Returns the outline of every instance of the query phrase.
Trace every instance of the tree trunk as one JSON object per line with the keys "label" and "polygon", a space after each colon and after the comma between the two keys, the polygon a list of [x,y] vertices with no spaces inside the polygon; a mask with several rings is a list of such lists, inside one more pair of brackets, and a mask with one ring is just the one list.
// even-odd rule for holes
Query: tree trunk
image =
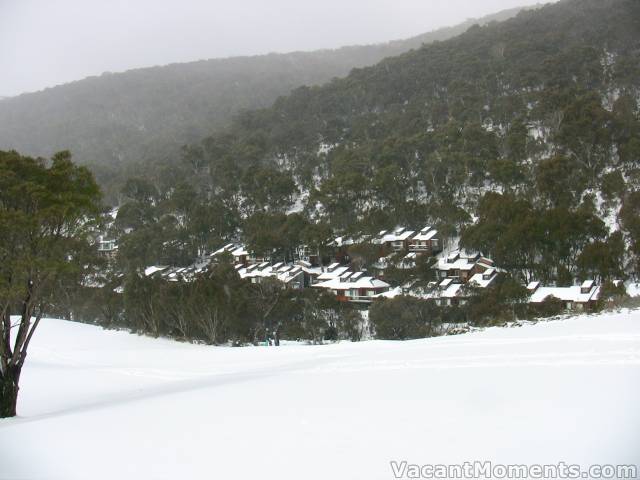
{"label": "tree trunk", "polygon": [[0,382],[0,418],[16,417],[16,412],[17,400],[19,388],[18,384],[20,375],[19,370],[14,368],[9,370],[4,378]]}

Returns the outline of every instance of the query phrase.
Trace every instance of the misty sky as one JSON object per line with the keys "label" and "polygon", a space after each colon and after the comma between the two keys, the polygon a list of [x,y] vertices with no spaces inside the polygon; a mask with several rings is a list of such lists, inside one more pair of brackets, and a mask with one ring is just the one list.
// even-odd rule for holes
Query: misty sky
{"label": "misty sky", "polygon": [[543,0],[212,0],[0,0],[0,97],[40,89],[108,71],[116,72],[132,68],[218,57],[339,47],[344,45],[373,43],[408,37],[515,6],[535,4]]}

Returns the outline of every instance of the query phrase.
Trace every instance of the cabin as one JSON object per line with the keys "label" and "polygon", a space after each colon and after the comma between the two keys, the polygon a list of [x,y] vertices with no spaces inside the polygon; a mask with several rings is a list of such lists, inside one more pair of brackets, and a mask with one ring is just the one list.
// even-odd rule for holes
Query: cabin
{"label": "cabin", "polygon": [[378,298],[393,298],[399,295],[406,295],[433,301],[436,305],[445,307],[465,305],[467,302],[472,292],[468,287],[478,288],[482,289],[490,287],[498,277],[498,270],[493,268],[480,273],[475,274],[466,284],[461,283],[459,279],[455,278],[446,278],[440,281],[435,282],[430,282],[426,288],[414,288],[410,285],[395,288],[379,295]]}
{"label": "cabin", "polygon": [[410,252],[420,254],[424,254],[432,256],[441,252],[442,250],[442,243],[437,230],[429,226],[427,226],[411,238],[408,247]]}
{"label": "cabin", "polygon": [[462,251],[455,251],[444,257],[439,259],[433,267],[437,272],[438,278],[442,280],[448,278],[456,279],[461,283],[466,283],[478,273],[482,273],[494,267],[494,262],[478,253],[469,254]]}
{"label": "cabin", "polygon": [[247,265],[249,261],[249,253],[243,245],[241,245],[234,249],[230,252],[233,257],[234,263],[237,264]]}
{"label": "cabin", "polygon": [[371,304],[376,296],[389,290],[390,285],[385,282],[367,275],[363,272],[352,272],[347,270],[329,280],[323,281],[312,286],[314,287],[329,290],[335,294],[339,301],[366,304]]}
{"label": "cabin", "polygon": [[381,246],[381,254],[383,255],[388,252],[406,252],[409,250],[410,240],[415,233],[414,231],[405,229],[403,226],[391,232],[384,230],[379,233],[376,239],[372,243],[376,244]]}
{"label": "cabin", "polygon": [[594,309],[600,297],[600,287],[592,280],[586,280],[580,285],[565,287],[548,287],[540,286],[540,282],[532,282],[526,287],[530,294],[529,303],[534,304],[541,304],[547,299],[551,297],[555,298],[563,302],[565,309],[569,311],[584,311]]}
{"label": "cabin", "polygon": [[305,288],[310,287],[319,282],[318,278],[322,273],[322,269],[318,267],[314,267],[309,263],[301,260],[296,263],[300,266],[303,273],[303,283]]}
{"label": "cabin", "polygon": [[277,269],[272,269],[275,273],[275,277],[284,284],[288,289],[301,290],[305,288],[305,275],[301,266],[294,265],[294,266],[285,265],[276,270]]}

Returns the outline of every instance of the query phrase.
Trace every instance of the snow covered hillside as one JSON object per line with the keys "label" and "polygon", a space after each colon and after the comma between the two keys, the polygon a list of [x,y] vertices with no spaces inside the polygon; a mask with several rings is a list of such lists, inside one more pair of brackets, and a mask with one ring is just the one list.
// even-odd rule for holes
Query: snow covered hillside
{"label": "snow covered hillside", "polygon": [[45,320],[35,338],[23,376],[18,418],[0,421],[0,478],[113,479],[233,479],[392,479],[391,460],[422,464],[489,460],[502,463],[533,463],[628,464],[640,461],[640,312],[622,312],[502,329],[496,328],[467,335],[406,342],[369,342],[312,347],[299,345],[276,348],[213,348],[151,339],[58,320]]}

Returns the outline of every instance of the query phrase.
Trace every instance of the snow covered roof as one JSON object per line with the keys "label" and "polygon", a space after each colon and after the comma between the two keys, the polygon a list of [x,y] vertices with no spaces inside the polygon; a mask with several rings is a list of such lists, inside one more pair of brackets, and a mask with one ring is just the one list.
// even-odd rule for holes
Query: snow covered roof
{"label": "snow covered roof", "polygon": [[351,245],[355,244],[357,242],[352,237],[348,237],[343,236],[335,238],[331,243],[330,241],[330,245],[334,245],[338,247],[344,246]]}
{"label": "snow covered roof", "polygon": [[318,277],[323,273],[321,269],[319,268],[315,268],[311,267],[301,266],[302,271],[310,275]]}
{"label": "snow covered roof", "polygon": [[530,300],[531,303],[542,303],[546,298],[551,296],[563,301],[579,303],[586,303],[599,298],[600,291],[600,287],[594,286],[586,293],[582,293],[583,289],[579,286],[572,286],[568,287],[540,287],[531,295]]}
{"label": "snow covered roof", "polygon": [[540,282],[538,281],[532,281],[526,286],[527,290],[532,291],[536,290],[540,285]]}
{"label": "snow covered roof", "polygon": [[595,284],[595,281],[593,280],[586,280],[582,283],[581,288],[586,290],[586,289],[590,290]]}
{"label": "snow covered roof", "polygon": [[410,238],[415,232],[410,230],[406,230],[406,229],[402,227],[397,229],[392,232],[386,230],[382,230],[378,235],[378,238],[374,239],[372,243],[377,244],[381,244],[400,241],[404,241]]}
{"label": "snow covered roof", "polygon": [[406,240],[410,237],[416,232],[412,231],[404,231],[401,233],[396,235],[394,240],[392,241],[402,241]]}
{"label": "snow covered roof", "polygon": [[326,271],[321,274],[318,276],[318,280],[328,280],[339,277],[341,275],[348,271],[349,267],[344,266],[336,268],[332,271]]}
{"label": "snow covered roof", "polygon": [[237,248],[234,244],[230,243],[213,252],[211,255],[211,256],[215,256],[221,254],[221,253],[233,250],[235,248]]}
{"label": "snow covered roof", "polygon": [[474,268],[476,262],[470,260],[466,258],[459,258],[454,261],[450,261],[446,259],[439,259],[437,263],[434,268],[441,270],[447,271],[452,270],[470,270]]}
{"label": "snow covered roof", "polygon": [[474,275],[470,278],[469,283],[473,284],[478,287],[483,288],[487,288],[497,277],[496,273],[496,269],[491,268],[482,273],[478,273]]}
{"label": "snow covered roof", "polygon": [[493,261],[482,256],[478,253],[469,254],[469,253],[458,251],[454,251],[454,252],[441,256],[433,268],[439,270],[447,271],[452,270],[472,270],[475,265],[481,265],[487,268],[491,268],[493,265]]}
{"label": "snow covered roof", "polygon": [[402,289],[401,287],[396,287],[392,289],[382,293],[375,295],[374,298],[385,298],[390,299],[394,298],[403,294]]}
{"label": "snow covered roof", "polygon": [[439,287],[418,295],[421,298],[427,299],[450,298],[454,298],[459,297],[460,290],[463,288],[463,284],[447,282],[444,286],[441,282]]}
{"label": "snow covered roof", "polygon": [[170,267],[167,266],[150,266],[145,269],[144,274],[147,277],[152,275],[157,272],[163,271]]}
{"label": "snow covered roof", "polygon": [[350,281],[347,279],[334,278],[324,282],[312,286],[314,287],[335,290],[367,289],[381,289],[388,288],[391,286],[385,282],[369,276],[360,276],[354,280],[356,281]]}
{"label": "snow covered roof", "polygon": [[453,283],[453,279],[451,278],[446,278],[448,279],[444,279],[439,285],[441,288],[445,288],[449,286]]}
{"label": "snow covered roof", "polygon": [[427,241],[433,239],[438,233],[438,231],[434,229],[430,229],[432,230],[422,231],[413,237],[413,240],[420,241]]}
{"label": "snow covered roof", "polygon": [[231,252],[231,254],[235,257],[245,256],[249,255],[249,252],[243,247],[245,246],[241,246]]}

